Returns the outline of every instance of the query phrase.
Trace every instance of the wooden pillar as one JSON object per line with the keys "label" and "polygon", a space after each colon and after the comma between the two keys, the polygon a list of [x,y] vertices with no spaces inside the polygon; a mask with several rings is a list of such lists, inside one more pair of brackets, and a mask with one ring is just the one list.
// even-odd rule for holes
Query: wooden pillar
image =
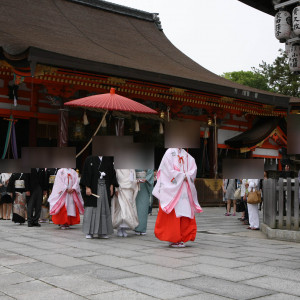
{"label": "wooden pillar", "polygon": [[63,108],[61,108],[60,110],[59,108],[59,112],[58,131],[58,147],[67,147],[68,145],[68,110]]}
{"label": "wooden pillar", "polygon": [[214,178],[214,167],[215,163],[214,161],[215,157],[214,152],[214,127],[212,126],[209,127],[210,132],[208,140],[208,147],[209,165],[209,176],[210,178]]}
{"label": "wooden pillar", "polygon": [[37,119],[35,118],[30,118],[29,121],[29,147],[36,147],[37,145],[37,134],[36,136],[37,128]]}
{"label": "wooden pillar", "polygon": [[[37,117],[33,117],[29,119],[29,147],[36,147],[37,145]],[[32,112],[36,115],[37,115],[38,109],[38,90],[36,86],[37,85],[32,85],[31,97],[30,101],[30,112]]]}

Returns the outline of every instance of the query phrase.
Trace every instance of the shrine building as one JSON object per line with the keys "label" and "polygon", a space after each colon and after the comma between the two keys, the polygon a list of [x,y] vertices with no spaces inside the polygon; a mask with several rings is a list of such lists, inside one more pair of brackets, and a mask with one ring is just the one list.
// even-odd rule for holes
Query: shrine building
{"label": "shrine building", "polygon": [[[185,119],[201,121],[202,126],[199,135],[203,146],[200,162],[200,177],[211,177],[211,168],[216,158],[210,154],[213,148],[217,147],[219,157],[252,157],[265,158],[268,165],[276,164],[280,170],[281,149],[286,146],[286,133],[285,118],[288,112],[290,97],[241,85],[225,79],[202,67],[176,48],[165,35],[157,13],[151,13],[99,0],[40,0],[38,5],[22,0],[2,0],[0,22],[1,28],[0,37],[0,152],[3,152],[8,120],[12,115],[17,122],[15,123],[18,148],[40,146],[76,146],[79,150],[90,137],[101,116],[86,110],[90,125],[82,125],[83,110],[71,109],[67,112],[64,102],[95,94],[108,93],[113,86],[119,94],[141,103],[158,111],[163,121]],[[161,148],[164,139],[159,133],[160,122],[140,119],[140,137],[143,141],[142,132],[147,132]],[[125,120],[125,133],[134,135],[134,120]],[[68,142],[61,141],[61,131],[68,131]],[[63,116],[67,117],[68,122],[67,129],[60,121]],[[111,133],[109,128],[101,130],[103,135]],[[252,1],[241,1],[247,4]],[[213,144],[217,138],[217,145]]]}

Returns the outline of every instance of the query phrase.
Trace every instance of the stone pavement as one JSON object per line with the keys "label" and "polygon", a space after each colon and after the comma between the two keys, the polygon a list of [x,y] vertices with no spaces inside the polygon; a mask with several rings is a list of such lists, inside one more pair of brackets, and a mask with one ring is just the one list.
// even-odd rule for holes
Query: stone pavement
{"label": "stone pavement", "polygon": [[86,240],[81,231],[81,224],[69,230],[60,230],[55,224],[42,224],[41,228],[16,225],[9,221],[0,221],[0,300],[9,299],[63,299],[124,299],[128,300],[167,299],[200,300],[215,299],[240,299],[281,300],[300,299],[300,244],[266,239],[262,232],[249,230],[234,217],[224,217],[225,208],[204,208],[204,213],[197,216],[198,230],[196,241],[181,249],[169,248],[167,243],[159,241],[155,238],[153,232],[156,216],[156,209],[149,219],[147,236],[137,236],[132,233],[126,239],[115,236],[107,240],[100,239]]}

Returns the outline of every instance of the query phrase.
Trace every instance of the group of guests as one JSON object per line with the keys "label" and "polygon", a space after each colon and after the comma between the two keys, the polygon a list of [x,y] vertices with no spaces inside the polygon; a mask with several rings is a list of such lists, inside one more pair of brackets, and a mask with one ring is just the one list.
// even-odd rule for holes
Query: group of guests
{"label": "group of guests", "polygon": [[11,220],[12,215],[12,221],[18,224],[23,224],[28,220],[28,227],[40,227],[40,219],[43,206],[49,207],[48,203],[45,203],[45,197],[47,200],[47,195],[51,194],[53,184],[49,183],[49,178],[51,178],[52,174],[56,174],[57,169],[32,168],[30,173],[0,173],[0,219],[7,220]]}
{"label": "group of guests", "polygon": [[[133,229],[137,235],[146,235],[147,221],[154,180],[154,170],[114,170],[112,158],[108,157],[91,156],[86,159],[83,170],[81,180],[77,171],[70,168],[53,169],[35,168],[29,173],[0,173],[2,191],[0,217],[6,220],[10,220],[12,214],[12,221],[18,224],[24,224],[27,219],[28,227],[41,226],[40,224],[51,217],[52,223],[59,225],[61,229],[68,229],[71,225],[80,224],[80,215],[84,214],[82,229],[87,238],[99,237],[108,238],[113,232],[114,228],[118,229],[118,236],[127,237],[126,229]],[[113,202],[113,218],[112,220],[111,207]],[[129,197],[130,189],[134,192]],[[118,210],[118,206],[122,208]]]}
{"label": "group of guests", "polygon": [[[27,217],[28,227],[41,226],[39,222],[47,213],[41,218],[42,209],[49,212],[53,223],[59,225],[61,229],[68,229],[71,225],[80,224],[80,215],[83,214],[82,230],[87,239],[96,238],[109,238],[115,228],[119,237],[127,237],[127,230],[132,230],[138,235],[145,235],[147,230],[147,223],[149,211],[153,201],[152,194],[159,200],[159,209],[155,227],[155,236],[162,241],[167,241],[171,247],[179,248],[184,247],[186,242],[195,240],[197,229],[195,218],[195,214],[203,211],[198,202],[196,189],[194,183],[197,171],[197,167],[194,158],[182,148],[170,148],[166,152],[155,177],[153,170],[115,169],[112,157],[90,156],[85,160],[81,176],[75,170],[68,168],[55,169],[33,168],[29,174],[19,173],[10,174],[2,173],[0,177],[2,201],[9,196],[10,210],[3,203],[0,212],[2,219],[10,219],[11,207],[13,203],[13,219],[15,223],[24,224]],[[157,183],[153,189],[157,177]]]}
{"label": "group of guests", "polygon": [[134,230],[135,234],[140,235],[145,235],[147,230],[148,212],[151,201],[154,182],[154,170],[114,169],[113,160],[109,157],[90,156],[85,161],[80,182],[82,189],[82,194],[84,201],[84,206],[83,231],[88,239],[98,237],[103,238],[107,238],[113,233],[113,229],[117,229],[117,235],[121,237],[127,237],[126,229]]}
{"label": "group of guests", "polygon": [[[237,203],[239,206],[239,210],[242,214],[240,218],[238,218],[244,225],[248,225],[247,229],[254,230],[259,230],[259,210],[261,210],[262,201],[263,197],[262,188],[262,180],[256,179],[224,179],[222,187],[224,195],[223,201],[224,200],[226,204],[226,211],[225,216],[236,216],[237,208]],[[260,203],[254,204],[248,202],[247,200],[250,192],[255,192],[258,191],[261,199]],[[264,179],[268,178],[266,170],[264,173]],[[233,212],[231,215],[231,203],[233,208]]]}

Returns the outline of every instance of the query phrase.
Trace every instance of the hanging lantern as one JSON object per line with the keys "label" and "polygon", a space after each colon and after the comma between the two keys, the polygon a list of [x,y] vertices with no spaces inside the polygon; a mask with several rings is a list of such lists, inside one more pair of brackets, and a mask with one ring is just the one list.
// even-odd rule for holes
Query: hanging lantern
{"label": "hanging lantern", "polygon": [[160,123],[159,130],[159,134],[163,134],[164,132],[162,123]]}
{"label": "hanging lantern", "polygon": [[290,71],[296,73],[298,73],[300,70],[300,44],[293,44],[291,47],[290,54],[288,58]]}
{"label": "hanging lantern", "polygon": [[290,56],[290,53],[292,45],[289,43],[285,43],[285,52],[288,57]]}
{"label": "hanging lantern", "polygon": [[87,116],[86,111],[84,111],[83,118],[83,123],[85,126],[89,124],[89,122]]}
{"label": "hanging lantern", "polygon": [[293,10],[292,15],[293,27],[293,31],[296,35],[300,35],[300,6],[296,6]]}
{"label": "hanging lantern", "polygon": [[82,123],[78,120],[78,122],[77,120],[73,129],[73,138],[76,140],[82,140],[84,137],[84,128]]}
{"label": "hanging lantern", "polygon": [[140,131],[139,124],[138,120],[135,120],[135,132],[139,132]]}
{"label": "hanging lantern", "polygon": [[[292,45],[292,43],[290,43],[286,42],[285,45],[285,52],[287,55],[289,57]],[[292,39],[297,37],[297,36],[292,30],[291,33],[289,37],[289,39]]]}
{"label": "hanging lantern", "polygon": [[289,39],[291,32],[291,14],[287,11],[279,11],[275,16],[274,28],[275,30],[275,37],[282,43]]}

